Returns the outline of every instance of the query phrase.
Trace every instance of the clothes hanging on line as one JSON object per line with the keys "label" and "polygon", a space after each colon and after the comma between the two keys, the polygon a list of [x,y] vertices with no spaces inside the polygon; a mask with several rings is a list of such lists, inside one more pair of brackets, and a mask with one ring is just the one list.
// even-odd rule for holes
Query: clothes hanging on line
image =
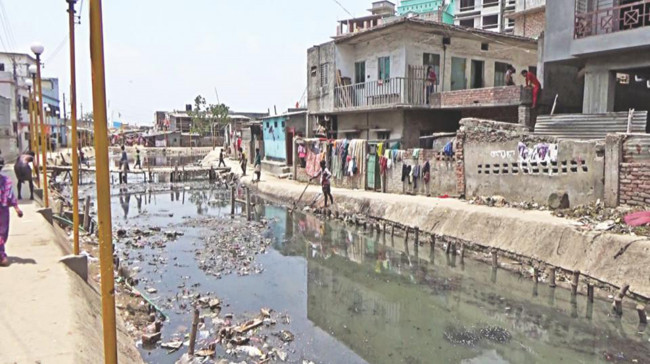
{"label": "clothes hanging on line", "polygon": [[402,182],[409,181],[409,185],[410,184],[409,177],[411,173],[411,166],[406,164],[403,164],[402,169],[402,175],[401,180]]}
{"label": "clothes hanging on line", "polygon": [[430,162],[428,161],[426,161],[422,169],[423,179],[425,183],[429,183],[430,179]]}

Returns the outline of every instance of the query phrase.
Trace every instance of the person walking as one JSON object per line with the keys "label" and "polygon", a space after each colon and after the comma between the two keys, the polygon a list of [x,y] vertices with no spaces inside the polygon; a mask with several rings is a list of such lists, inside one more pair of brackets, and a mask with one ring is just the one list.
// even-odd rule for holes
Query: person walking
{"label": "person walking", "polygon": [[[5,267],[9,265],[9,263],[6,252],[6,244],[8,240],[10,221],[10,208],[13,207],[19,219],[23,217],[23,211],[18,207],[18,202],[14,194],[11,179],[4,174],[0,174],[0,265]],[[0,156],[0,171],[4,166],[4,159]]]}
{"label": "person walking", "polygon": [[223,148],[220,150],[219,157],[219,161],[218,168],[220,168],[223,164],[223,167],[227,167],[226,166],[224,159]]}
{"label": "person walking", "polygon": [[256,182],[260,182],[261,176],[261,158],[259,149],[256,149],[256,155],[254,163],[254,170],[257,177]]}
{"label": "person walking", "polygon": [[325,160],[321,160],[320,165],[321,168],[315,176],[311,177],[310,181],[319,177],[320,177],[320,181],[325,201],[324,203],[325,208],[327,208],[328,202],[328,196],[333,206],[334,202],[331,192],[330,180],[332,176],[331,172],[329,170],[326,166]]}
{"label": "person walking", "polygon": [[533,97],[532,109],[535,109],[537,105],[537,101],[541,90],[541,85],[537,77],[531,72],[526,71],[528,70],[523,70],[520,74],[525,77],[526,87],[532,87]]}
{"label": "person walking", "polygon": [[120,184],[127,184],[127,172],[129,171],[128,156],[125,150],[125,146],[123,144],[121,147],[121,153],[120,166],[119,164],[120,170],[119,174]]}
{"label": "person walking", "polygon": [[140,153],[139,149],[136,149],[136,161],[134,165],[134,171],[136,168],[140,168],[138,169],[142,170],[141,161]]}
{"label": "person walking", "polygon": [[240,164],[242,171],[242,175],[245,176],[246,176],[247,158],[246,154],[241,147],[239,150],[241,155]]}

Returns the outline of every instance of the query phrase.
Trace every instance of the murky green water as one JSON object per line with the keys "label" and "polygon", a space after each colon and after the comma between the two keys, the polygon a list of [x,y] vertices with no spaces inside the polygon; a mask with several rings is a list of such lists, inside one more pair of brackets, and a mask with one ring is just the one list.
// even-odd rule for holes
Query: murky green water
{"label": "murky green water", "polygon": [[[202,215],[219,216],[231,212],[227,203],[207,204],[218,199],[227,200],[227,192],[178,189],[166,194],[124,194],[113,199],[114,226],[125,227],[161,226],[167,229],[181,229],[186,234],[163,248],[146,247],[130,255],[130,264],[142,266],[140,276],[151,279],[138,288],[154,286],[158,291],[152,298],[162,306],[179,292],[179,284],[187,287],[198,284],[201,292],[212,292],[229,305],[222,313],[258,312],[261,306],[290,314],[291,322],[288,326],[297,339],[287,346],[289,353],[288,362],[345,363],[559,363],[650,362],[650,335],[646,332],[639,333],[636,312],[628,308],[622,318],[611,316],[609,303],[601,300],[590,306],[582,295],[573,304],[568,291],[548,288],[502,270],[495,273],[490,266],[466,258],[463,265],[458,258],[448,257],[438,250],[432,256],[427,245],[415,250],[411,241],[410,254],[405,253],[404,240],[348,227],[337,221],[321,222],[317,217],[301,214],[290,215],[285,208],[268,205],[256,206],[256,217],[270,220],[268,233],[273,239],[273,249],[256,259],[265,269],[260,275],[244,276],[230,275],[220,279],[207,275],[197,267],[195,252],[202,247],[199,229],[181,227],[184,219]],[[163,329],[163,341],[190,324],[191,314],[172,305],[165,313],[170,317]],[[144,359],[151,363],[173,363],[187,349],[172,354],[160,349],[142,350]],[[126,247],[118,241],[117,252]]]}

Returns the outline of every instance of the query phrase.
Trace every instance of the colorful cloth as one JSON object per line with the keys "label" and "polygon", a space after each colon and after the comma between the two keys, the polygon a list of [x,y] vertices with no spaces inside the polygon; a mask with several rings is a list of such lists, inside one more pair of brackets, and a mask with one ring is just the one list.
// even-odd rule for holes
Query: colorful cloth
{"label": "colorful cloth", "polygon": [[6,258],[5,245],[8,239],[10,218],[10,208],[17,206],[18,202],[13,192],[12,183],[10,179],[4,175],[0,175],[0,259]]}

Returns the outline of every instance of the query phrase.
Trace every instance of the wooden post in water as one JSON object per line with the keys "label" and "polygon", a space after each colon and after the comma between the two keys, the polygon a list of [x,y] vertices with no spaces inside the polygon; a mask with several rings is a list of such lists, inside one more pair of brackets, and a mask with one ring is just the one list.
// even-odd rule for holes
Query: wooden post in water
{"label": "wooden post in water", "polygon": [[408,230],[410,230],[408,226],[406,227],[405,228],[405,241],[407,245],[408,243],[409,233],[410,231]]}
{"label": "wooden post in water", "polygon": [[461,243],[460,252],[460,263],[461,265],[464,264],[465,246],[465,244],[463,243]]}
{"label": "wooden post in water", "polygon": [[576,296],[579,282],[580,272],[581,271],[577,270],[573,272],[573,276],[572,280],[571,285],[572,296]]}
{"label": "wooden post in water", "polygon": [[535,284],[537,284],[539,280],[539,268],[537,267],[533,267],[533,280]]}
{"label": "wooden post in water", "polygon": [[621,288],[614,300],[613,304],[613,308],[614,310],[618,315],[622,315],[622,302],[624,297],[629,289],[629,284],[624,284]]}
{"label": "wooden post in water", "polygon": [[235,215],[235,206],[236,202],[235,197],[235,186],[232,186],[231,189],[231,216],[234,217]]}
{"label": "wooden post in water", "polygon": [[395,233],[395,225],[393,224],[391,224],[391,238],[393,238]]}
{"label": "wooden post in water", "polygon": [[199,320],[199,312],[198,308],[194,308],[194,313],[192,325],[190,335],[189,349],[188,353],[190,357],[193,357],[195,352],[196,337]]}
{"label": "wooden post in water", "polygon": [[415,226],[417,227],[414,227],[415,244],[416,248],[419,244],[419,227]]}
{"label": "wooden post in water", "polygon": [[89,231],[90,223],[90,203],[91,199],[88,195],[85,200],[84,211],[83,229],[87,232]]}
{"label": "wooden post in water", "polygon": [[549,270],[549,287],[554,288],[556,287],[556,268],[554,267],[550,267]]}
{"label": "wooden post in water", "polygon": [[247,186],[246,189],[246,208],[247,220],[250,221],[252,220],[251,215],[251,203],[250,190]]}
{"label": "wooden post in water", "polygon": [[491,253],[492,253],[492,267],[494,268],[498,268],[498,253],[497,249],[493,249]]}
{"label": "wooden post in water", "polygon": [[590,283],[588,283],[587,286],[587,290],[588,302],[593,303],[594,301],[594,285]]}
{"label": "wooden post in water", "polygon": [[645,310],[645,306],[641,305],[637,305],[636,308],[639,318],[640,324],[647,324],[647,316]]}

